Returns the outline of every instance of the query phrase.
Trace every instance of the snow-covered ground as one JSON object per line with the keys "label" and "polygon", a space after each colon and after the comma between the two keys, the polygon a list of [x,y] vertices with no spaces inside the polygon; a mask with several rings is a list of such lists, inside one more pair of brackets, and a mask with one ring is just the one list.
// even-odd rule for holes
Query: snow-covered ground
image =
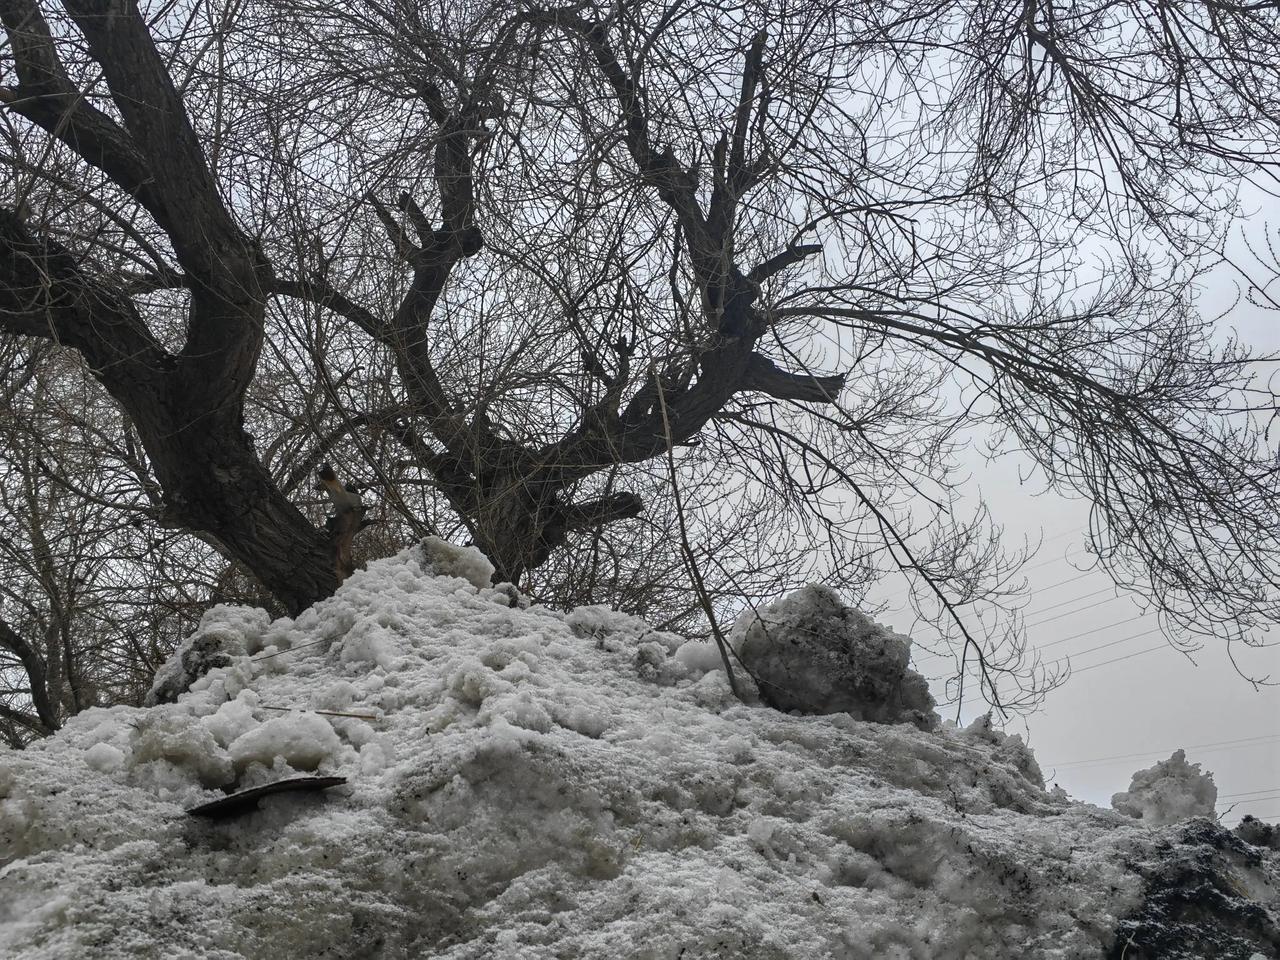
{"label": "snow-covered ground", "polygon": [[[732,696],[717,651],[600,607],[562,613],[526,605],[509,587],[486,587],[491,569],[479,555],[438,544],[375,563],[297,619],[270,622],[260,610],[216,608],[160,675],[151,707],[88,710],[51,739],[0,758],[0,956],[31,958],[654,958],[911,958],[1276,958],[1278,856],[1203,819],[1161,822],[1199,808],[1180,794],[1208,790],[1180,757],[1133,786],[1125,813],[1078,804],[1043,787],[1035,760],[1021,742],[981,721],[964,730],[938,724],[905,664],[905,641],[815,592],[741,621],[733,637],[742,652],[834,618],[850,624],[850,653],[879,648],[891,678],[861,677],[860,688],[903,699],[900,706],[838,704],[863,716],[794,714]],[[345,787],[265,797],[256,811],[217,821],[184,812],[236,790],[312,773],[347,777]],[[1254,828],[1249,840],[1267,845],[1275,834]]]}

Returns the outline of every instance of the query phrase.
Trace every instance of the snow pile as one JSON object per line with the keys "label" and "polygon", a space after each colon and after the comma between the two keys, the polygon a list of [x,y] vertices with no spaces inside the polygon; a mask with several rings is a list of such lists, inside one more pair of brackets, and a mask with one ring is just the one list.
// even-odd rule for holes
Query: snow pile
{"label": "snow pile", "polygon": [[933,729],[939,721],[925,679],[908,666],[911,640],[874,622],[861,613],[844,605],[836,592],[822,585],[810,585],[761,610],[745,612],[735,625],[729,640],[758,684],[761,699],[780,710],[819,714],[846,713],[858,718],[883,723],[910,722],[923,729]]}
{"label": "snow pile", "polygon": [[1199,764],[1187,764],[1184,750],[1178,749],[1169,759],[1134,774],[1128,791],[1113,795],[1111,802],[1113,808],[1120,812],[1154,825],[1162,825],[1194,817],[1214,817],[1217,798],[1217,789],[1210,772],[1201,773]]}
{"label": "snow pile", "polygon": [[[1219,828],[1205,820],[1193,838],[1046,792],[1026,745],[981,721],[964,730],[866,722],[845,713],[794,715],[733,698],[714,650],[599,607],[563,613],[514,606],[508,589],[475,586],[484,564],[458,550],[452,568],[416,548],[349,577],[337,595],[290,621],[222,607],[201,624],[202,635],[222,631],[229,663],[211,668],[172,704],[88,710],[51,739],[0,759],[0,955],[42,958],[498,958],[943,960],[1141,957],[1145,939],[1184,921],[1223,957],[1275,956],[1266,919],[1275,908],[1276,855],[1230,837],[1239,849],[1216,854]],[[237,789],[313,772],[350,781],[326,792],[267,796],[257,811],[228,820],[197,820],[183,811]],[[1174,853],[1210,873],[1227,907],[1151,899]],[[794,625],[833,617],[821,590],[808,601],[779,605]],[[1217,929],[1214,910],[1247,920]]]}

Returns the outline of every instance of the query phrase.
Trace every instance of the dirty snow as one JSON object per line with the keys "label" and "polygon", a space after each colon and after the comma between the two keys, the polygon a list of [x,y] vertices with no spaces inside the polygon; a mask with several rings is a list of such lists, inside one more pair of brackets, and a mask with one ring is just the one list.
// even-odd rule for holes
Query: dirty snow
{"label": "dirty snow", "polygon": [[[55,737],[0,758],[0,955],[28,958],[515,958],[819,958],[911,960],[1098,958],[1113,950],[1122,920],[1142,911],[1147,880],[1132,864],[1158,860],[1178,838],[1131,816],[1070,802],[1061,791],[1045,792],[1032,752],[985,719],[965,728],[917,729],[926,705],[907,698],[902,723],[872,723],[846,713],[800,715],[733,698],[715,650],[598,606],[564,614],[526,603],[492,577],[475,551],[435,546],[374,563],[294,621],[222,606],[198,630],[226,663],[179,662],[166,676],[199,674],[175,702],[85,711]],[[341,775],[350,783],[321,794],[269,796],[252,815],[208,823],[183,811],[242,788],[299,774]],[[1233,884],[1275,909],[1273,853],[1233,859]],[[788,616],[802,623],[814,604],[795,601]],[[889,674],[897,670],[901,651],[884,647]],[[744,621],[736,643],[751,645],[751,621]]]}
{"label": "dirty snow", "polygon": [[779,710],[824,714],[844,712],[861,719],[883,722],[911,722],[923,729],[933,729],[939,722],[926,680],[908,666],[911,640],[874,622],[860,612],[843,604],[835,590],[816,584],[801,589],[770,606],[744,612],[735,625],[728,640],[759,685],[760,697]]}

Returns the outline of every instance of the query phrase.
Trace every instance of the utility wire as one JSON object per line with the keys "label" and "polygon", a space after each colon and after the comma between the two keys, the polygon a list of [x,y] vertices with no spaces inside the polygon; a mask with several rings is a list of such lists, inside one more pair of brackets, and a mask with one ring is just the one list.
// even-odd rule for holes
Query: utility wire
{"label": "utility wire", "polygon": [[[1037,610],[1028,611],[1026,615],[1033,616],[1037,616],[1078,602],[1083,600],[1090,599],[1115,588],[1113,583],[1083,595],[1076,596]],[[1027,624],[1028,628],[1035,624]]]}
{"label": "utility wire", "polygon": [[[1029,644],[1027,650],[1042,650],[1088,636],[1142,619],[1147,615],[1141,613],[1132,617],[1103,625],[1043,644]],[[914,658],[918,661],[946,656],[947,653],[924,651]],[[1134,635],[1126,639],[1132,639],[1158,632],[1159,628],[1157,627],[1143,633]]]}
{"label": "utility wire", "polygon": [[[1228,804],[1231,806],[1237,806],[1239,802],[1248,803],[1255,803],[1280,799],[1280,793],[1273,793],[1273,794],[1262,796],[1258,796]],[[1221,797],[1218,802],[1222,805]]]}
{"label": "utility wire", "polygon": [[[1087,552],[1084,547],[1079,547],[1065,554],[1045,560],[1028,567],[1023,568],[1017,572],[1021,574],[1044,568],[1053,564],[1063,562]],[[1082,526],[1079,530],[1086,529]]]}
{"label": "utility wire", "polygon": [[[1151,635],[1158,632],[1158,627],[1141,633],[1135,634],[1079,651],[1050,661],[1046,666],[1050,666],[1067,662],[1071,656],[1080,656],[1112,647]],[[1103,664],[1096,664],[1081,668],[1077,673]]]}
{"label": "utility wire", "polygon": [[[1101,606],[1123,598],[1116,596],[1103,601],[1071,610],[1024,625],[1024,629],[1029,630],[1076,614],[1094,610]],[[1113,588],[1109,586],[1092,593],[1073,598],[1060,604],[1046,608],[1038,612],[1045,612],[1067,604],[1090,598],[1106,592]],[[1123,621],[1117,621],[1103,627],[1095,628],[1094,632],[1138,619],[1143,613]],[[941,653],[928,652],[921,657],[946,655]],[[1029,645],[1033,649],[1039,649],[1041,645]],[[1057,643],[1066,641],[1053,641]]]}
{"label": "utility wire", "polygon": [[1265,788],[1259,790],[1228,794],[1223,795],[1219,795],[1219,800],[1235,798],[1263,793],[1271,793],[1273,792],[1280,793],[1280,786],[1275,787]]}
{"label": "utility wire", "polygon": [[[1092,576],[1099,571],[1093,570],[1088,570],[1073,577],[1069,577],[1065,580],[1060,580],[1044,586],[1040,586],[1033,592],[1038,594],[1047,593],[1051,590],[1055,590],[1061,586],[1072,584],[1077,580],[1082,580],[1088,576]],[[1062,600],[1062,603],[1055,605],[1058,607],[1065,603],[1075,603],[1079,600],[1083,600],[1100,593],[1102,593],[1116,585],[1112,584],[1101,590],[1097,590],[1093,593],[1082,596],[1077,596],[1068,600]],[[1056,607],[1043,607],[1037,611],[1028,611],[1029,616],[1036,616],[1040,613],[1045,613]],[[925,622],[925,626],[932,626]]]}
{"label": "utility wire", "polygon": [[[1083,546],[1059,557],[1049,558],[1031,566],[1023,568],[1018,571],[1019,575],[1056,563],[1064,561],[1087,551]],[[1063,532],[1041,541],[1041,547],[1047,544],[1081,532],[1087,529],[1088,524]],[[910,593],[912,588],[908,586],[895,592],[887,597],[887,601],[895,600]]]}
{"label": "utility wire", "polygon": [[[1066,611],[1033,623],[1024,624],[1024,629],[1033,629],[1048,623],[1054,622],[1070,616],[1095,610],[1099,607],[1124,598],[1121,596],[1114,596],[1105,600],[1082,607]],[[1106,592],[1113,587],[1107,587],[1088,595],[1076,598],[1073,602],[1085,599]]]}
{"label": "utility wire", "polygon": [[1138,759],[1165,754],[1172,754],[1176,749],[1197,750],[1248,744],[1252,745],[1270,741],[1280,740],[1280,734],[1251,737],[1197,744],[1164,750],[1159,749],[1121,755],[1115,755],[1044,765],[1049,768],[1056,769],[1089,765],[1114,761]]}
{"label": "utility wire", "polygon": [[1100,667],[1109,665],[1160,650],[1170,649],[1169,643],[1161,643],[1161,644],[1119,657],[1086,666],[1072,671],[1072,677]]}
{"label": "utility wire", "polygon": [[1047,592],[1068,584],[1073,583],[1085,578],[1096,575],[1100,572],[1094,569],[1090,569],[1079,573],[1075,576],[1059,581],[1049,585],[1035,588],[1034,593],[1038,594]]}
{"label": "utility wire", "polygon": [[[1077,639],[1088,636],[1142,619],[1148,615],[1140,613],[1130,618],[1101,626],[1063,638],[1046,643],[1030,645],[1031,649],[1041,650],[1056,646]],[[1147,633],[1158,632],[1158,627],[1153,629]]]}

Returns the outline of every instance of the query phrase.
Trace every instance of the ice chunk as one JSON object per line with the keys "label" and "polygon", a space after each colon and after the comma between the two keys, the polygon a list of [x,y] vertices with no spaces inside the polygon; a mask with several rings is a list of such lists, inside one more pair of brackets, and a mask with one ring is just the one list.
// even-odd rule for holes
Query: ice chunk
{"label": "ice chunk", "polygon": [[963,729],[966,735],[983,740],[996,746],[998,755],[1005,759],[1031,782],[1040,787],[1044,786],[1042,771],[1032,752],[1019,735],[1007,734],[995,728],[990,710]]}
{"label": "ice chunk", "polygon": [[222,704],[215,713],[202,719],[202,723],[207,727],[221,746],[228,746],[244,734],[260,724],[253,714],[259,698],[251,691],[243,691],[238,698]]}
{"label": "ice chunk", "polygon": [[1237,836],[1250,845],[1266,847],[1276,850],[1280,850],[1280,830],[1274,825],[1256,818],[1251,815],[1245,815],[1234,831]]}
{"label": "ice chunk", "polygon": [[910,722],[923,729],[933,729],[939,721],[925,680],[908,666],[911,640],[874,622],[860,612],[843,604],[834,590],[815,583],[791,594],[774,605],[744,613],[734,626],[730,641],[758,683],[762,700],[780,710],[816,714],[846,712],[859,719],[885,723]]}
{"label": "ice chunk", "polygon": [[1120,812],[1155,825],[1162,825],[1197,816],[1214,817],[1217,796],[1217,789],[1210,772],[1200,773],[1200,764],[1187,764],[1184,750],[1179,749],[1168,759],[1135,773],[1128,791],[1115,794],[1111,801],[1113,808]]}
{"label": "ice chunk", "polygon": [[723,668],[723,660],[718,647],[714,642],[699,640],[689,640],[681,644],[674,654],[674,659],[691,672],[704,673],[711,670]]}
{"label": "ice chunk", "polygon": [[135,776],[156,786],[177,790],[188,787],[193,779],[205,787],[220,786],[233,780],[232,762],[207,728],[189,714],[179,713],[170,708],[168,712],[154,712],[141,715],[136,722],[131,739],[129,764]]}

